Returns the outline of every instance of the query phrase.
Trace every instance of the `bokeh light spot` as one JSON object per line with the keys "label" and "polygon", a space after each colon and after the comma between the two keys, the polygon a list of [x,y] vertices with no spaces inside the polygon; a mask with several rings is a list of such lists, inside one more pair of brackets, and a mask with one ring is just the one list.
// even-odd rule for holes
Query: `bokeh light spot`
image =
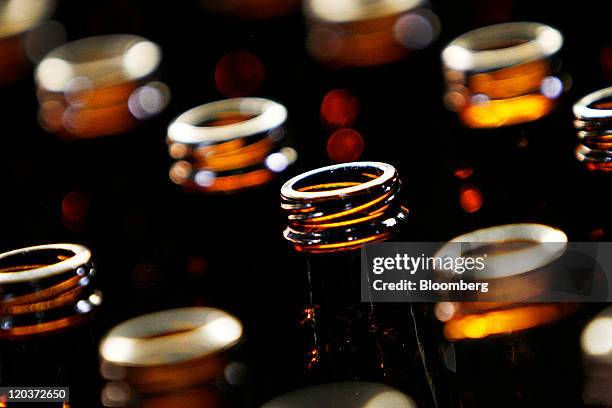
{"label": "bokeh light spot", "polygon": [[324,123],[331,126],[342,127],[351,126],[356,119],[359,112],[359,99],[347,90],[341,89],[335,89],[326,94],[321,105],[321,118]]}
{"label": "bokeh light spot", "polygon": [[49,132],[55,132],[63,126],[63,116],[65,109],[64,105],[60,102],[55,100],[50,100],[42,103],[38,115],[38,122],[42,128]]}
{"label": "bokeh light spot", "polygon": [[131,113],[138,119],[146,119],[155,115],[162,111],[167,106],[170,96],[169,88],[164,84],[160,82],[153,82],[135,90],[130,96],[128,100],[128,107]]}
{"label": "bokeh light spot", "polygon": [[177,184],[183,184],[186,182],[192,171],[192,165],[185,161],[177,161],[171,168],[169,176],[172,181]]}
{"label": "bokeh light spot", "polygon": [[214,173],[210,171],[206,170],[201,170],[196,173],[194,179],[196,183],[197,184],[202,187],[209,187],[213,185],[215,181],[216,177]]}
{"label": "bokeh light spot", "polygon": [[488,96],[484,94],[474,94],[471,99],[471,103],[475,105],[485,104],[489,102],[490,100]]}
{"label": "bokeh light spot", "polygon": [[178,159],[182,159],[186,157],[189,153],[190,152],[190,148],[186,145],[179,143],[172,143],[169,147],[169,153],[171,157],[178,160]]}
{"label": "bokeh light spot", "polygon": [[215,81],[217,88],[224,96],[229,97],[249,96],[258,92],[261,88],[265,79],[265,66],[257,56],[249,52],[243,51],[236,51],[225,55],[216,65],[215,74]]}
{"label": "bokeh light spot", "polygon": [[91,204],[91,197],[88,193],[80,191],[72,191],[65,196],[62,200],[62,216],[69,220],[76,222],[83,221],[87,216],[89,212]]}
{"label": "bokeh light spot", "polygon": [[335,162],[348,162],[357,160],[362,154],[364,150],[364,141],[361,135],[355,130],[347,128],[343,128],[338,130],[331,135],[327,143],[327,152],[330,159]]}
{"label": "bokeh light spot", "polygon": [[436,15],[432,13],[426,15],[422,15],[417,13],[409,13],[399,18],[395,24],[394,29],[394,34],[397,41],[405,47],[412,50],[419,50],[425,48],[431,44],[438,34],[439,28],[439,22]]}
{"label": "bokeh light spot", "polygon": [[474,169],[470,167],[464,166],[455,169],[453,173],[458,179],[463,180],[467,179],[468,178],[474,173]]}
{"label": "bokeh light spot", "polygon": [[461,188],[460,193],[459,201],[461,206],[464,211],[468,213],[472,213],[476,212],[481,209],[483,202],[482,194],[478,188],[471,186],[465,186]]}
{"label": "bokeh light spot", "polygon": [[266,166],[272,171],[278,173],[282,172],[290,165],[289,161],[285,155],[279,152],[280,153],[273,153],[266,158],[265,162]]}
{"label": "bokeh light spot", "polygon": [[434,309],[434,313],[436,317],[439,321],[444,322],[448,321],[457,313],[457,308],[454,303],[450,302],[441,302],[436,304]]}
{"label": "bokeh light spot", "polygon": [[36,71],[36,75],[39,83],[46,89],[56,92],[61,92],[74,75],[73,68],[64,60],[56,58],[50,58],[41,62]]}
{"label": "bokeh light spot", "polygon": [[139,78],[147,75],[151,73],[151,67],[158,66],[161,59],[161,50],[157,45],[149,41],[140,41],[135,44],[126,52],[122,58],[123,66],[124,70],[131,76],[135,78]]}
{"label": "bokeh light spot", "polygon": [[282,147],[279,152],[285,156],[289,163],[289,164],[293,164],[297,159],[298,155],[296,150],[294,148],[290,147]]}
{"label": "bokeh light spot", "polygon": [[120,404],[124,404],[131,400],[131,389],[127,383],[118,381],[110,382],[104,386],[101,397],[102,401],[105,406],[112,406]]}
{"label": "bokeh light spot", "polygon": [[93,308],[93,306],[88,302],[84,300],[79,300],[76,305],[76,309],[79,313],[84,314],[91,312]]}
{"label": "bokeh light spot", "polygon": [[562,82],[559,78],[552,76],[548,76],[543,79],[540,88],[541,93],[545,96],[551,99],[555,99],[559,97],[562,93],[564,88]]}
{"label": "bokeh light spot", "polygon": [[208,267],[208,261],[206,258],[195,256],[188,260],[186,269],[189,274],[194,275],[204,275]]}
{"label": "bokeh light spot", "polygon": [[590,232],[590,238],[595,241],[600,240],[605,235],[605,231],[603,228],[599,227],[594,229]]}
{"label": "bokeh light spot", "polygon": [[463,93],[458,91],[450,91],[444,95],[444,99],[443,101],[445,105],[449,110],[454,111],[458,111],[462,109],[466,104],[466,99]]}
{"label": "bokeh light spot", "polygon": [[605,355],[612,352],[612,318],[608,317],[599,317],[590,322],[586,328],[582,336],[582,345],[587,354],[592,355]]}

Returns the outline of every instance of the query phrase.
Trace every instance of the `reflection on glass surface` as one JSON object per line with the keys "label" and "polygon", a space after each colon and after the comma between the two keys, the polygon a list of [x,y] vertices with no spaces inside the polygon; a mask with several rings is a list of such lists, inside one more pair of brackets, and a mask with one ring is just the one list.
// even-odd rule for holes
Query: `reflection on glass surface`
{"label": "reflection on glass surface", "polygon": [[276,174],[285,171],[297,158],[297,152],[289,146],[285,146],[285,121],[288,113],[283,106],[275,102],[260,98],[236,98],[206,104],[192,109],[182,114],[168,127],[169,155],[176,160],[170,171],[170,180],[188,190],[194,190],[212,193],[227,193],[241,191],[260,186],[273,180]]}
{"label": "reflection on glass surface", "polygon": [[311,55],[325,65],[336,68],[374,66],[401,60],[412,51],[426,48],[437,37],[439,30],[439,21],[436,15],[424,7],[426,2],[419,0],[340,0],[336,1],[318,0],[305,0],[304,7],[309,27],[307,47]]}
{"label": "reflection on glass surface", "polygon": [[473,128],[492,128],[534,121],[548,114],[556,104],[556,100],[564,91],[564,84],[556,75],[555,58],[561,48],[563,41],[561,34],[553,28],[537,23],[507,23],[482,28],[463,34],[451,42],[442,52],[447,88],[445,102],[448,108],[457,112],[464,125]]}
{"label": "reflection on glass surface", "polygon": [[61,45],[49,53],[38,65],[35,78],[38,86],[37,93],[40,105],[39,114],[39,122],[44,129],[53,132],[66,139],[89,138],[127,132],[144,120],[156,115],[166,107],[170,96],[168,87],[164,84],[154,80],[161,61],[161,50],[157,45],[141,37],[130,35],[108,35],[86,38]]}

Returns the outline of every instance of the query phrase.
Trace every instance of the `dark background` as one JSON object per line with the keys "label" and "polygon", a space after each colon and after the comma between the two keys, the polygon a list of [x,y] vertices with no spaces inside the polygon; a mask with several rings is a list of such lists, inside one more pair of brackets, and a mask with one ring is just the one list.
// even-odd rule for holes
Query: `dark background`
{"label": "dark background", "polygon": [[[136,33],[158,43],[165,52],[161,77],[172,90],[172,101],[166,111],[129,134],[67,143],[42,130],[36,120],[37,104],[32,77],[0,88],[0,188],[0,247],[2,251],[32,245],[64,241],[84,244],[91,248],[99,268],[106,306],[93,325],[98,336],[116,323],[145,312],[196,304],[222,307],[237,314],[245,324],[246,338],[243,357],[250,367],[254,403],[262,401],[298,385],[299,371],[294,364],[303,357],[290,355],[291,331],[299,316],[290,305],[301,280],[287,255],[291,252],[282,239],[283,218],[278,204],[280,183],[302,171],[331,163],[325,151],[330,131],[321,123],[320,108],[323,97],[332,89],[347,89],[359,99],[360,111],[354,127],[364,138],[366,148],[360,159],[389,162],[397,167],[404,183],[403,197],[411,212],[404,239],[443,241],[478,227],[521,221],[541,222],[562,228],[572,241],[607,240],[610,226],[608,195],[611,177],[584,171],[573,157],[576,140],[570,105],[581,96],[610,84],[612,48],[606,3],[594,0],[575,3],[548,1],[434,1],[431,7],[441,20],[441,35],[429,48],[415,52],[401,62],[381,67],[338,71],[326,70],[309,58],[304,49],[305,28],[302,16],[252,22],[207,15],[195,1],[89,1],[63,0],[53,18],[65,26],[68,40],[106,33]],[[298,162],[271,185],[244,193],[214,196],[186,193],[167,179],[171,160],[165,144],[166,128],[172,118],[193,106],[224,98],[215,86],[214,71],[220,58],[232,51],[249,51],[264,63],[266,78],[257,95],[280,101],[289,109],[288,129],[299,155]],[[559,29],[565,36],[562,71],[571,76],[572,84],[552,114],[536,123],[495,130],[467,130],[442,103],[444,87],[439,58],[442,47],[456,36],[476,27],[507,21],[545,22]],[[468,214],[460,205],[460,191],[467,186],[481,191],[482,208]],[[466,181],[454,176],[455,170],[469,168],[474,172]],[[77,220],[66,218],[66,206],[76,212]]]}

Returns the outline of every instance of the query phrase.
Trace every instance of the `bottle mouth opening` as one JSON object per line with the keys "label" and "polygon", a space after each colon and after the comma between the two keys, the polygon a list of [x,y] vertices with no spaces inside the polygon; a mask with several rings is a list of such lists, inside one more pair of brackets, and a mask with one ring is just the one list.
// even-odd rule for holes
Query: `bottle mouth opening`
{"label": "bottle mouth opening", "polygon": [[194,308],[173,309],[141,316],[125,321],[112,329],[100,344],[100,355],[107,363],[123,367],[153,367],[178,364],[216,355],[234,346],[241,339],[243,330],[241,322],[236,318],[221,310],[212,308],[192,307]]}
{"label": "bottle mouth opening", "polygon": [[307,172],[288,181],[281,189],[281,208],[287,213],[288,225],[283,236],[293,244],[296,250],[308,252],[330,252],[357,249],[364,243],[386,240],[396,233],[399,225],[406,219],[408,210],[402,206],[399,196],[401,185],[397,171],[394,167],[385,163],[373,162],[352,162],[325,167]]}
{"label": "bottle mouth opening", "polygon": [[597,101],[590,105],[591,108],[596,109],[604,110],[608,110],[612,109],[612,94],[604,99]]}
{"label": "bottle mouth opening", "polygon": [[556,100],[565,92],[565,85],[556,73],[559,67],[556,57],[563,44],[563,38],[560,32],[553,28],[539,23],[515,22],[485,27],[468,32],[456,38],[442,52],[447,88],[445,103],[449,109],[458,112],[460,118],[469,128],[496,128],[536,121],[549,114],[556,105]]}
{"label": "bottle mouth opening", "polygon": [[[287,118],[287,109],[280,104],[270,100],[261,98],[235,98],[205,104],[189,110],[178,116],[171,124],[168,129],[168,142],[173,143],[180,143],[188,145],[195,145],[214,144],[251,136],[261,133],[268,132],[283,125]],[[233,119],[228,123],[222,123],[226,118]]]}
{"label": "bottle mouth opening", "polygon": [[52,265],[68,259],[75,254],[65,249],[55,248],[49,248],[34,252],[33,252],[20,252],[0,259],[0,274],[16,272],[21,272]]}
{"label": "bottle mouth opening", "polygon": [[463,72],[482,72],[516,65],[536,60],[550,58],[560,50],[563,44],[563,37],[559,31],[549,26],[543,24],[526,22],[513,22],[484,27],[462,34],[454,40],[443,50],[442,57],[443,62],[448,68]]}
{"label": "bottle mouth opening", "polygon": [[281,189],[281,195],[285,201],[303,201],[325,199],[342,199],[346,196],[365,193],[380,189],[385,190],[392,184],[398,181],[396,168],[385,163],[375,162],[353,162],[329,166],[313,170],[302,174],[288,181]]}
{"label": "bottle mouth opening", "polygon": [[227,112],[221,112],[210,118],[205,119],[201,122],[196,125],[199,127],[213,127],[230,125],[244,122],[253,119],[259,115],[246,113],[238,111],[229,111]]}
{"label": "bottle mouth opening", "polygon": [[129,131],[145,121],[157,115],[165,109],[170,99],[170,90],[163,82],[157,81],[162,55],[160,47],[142,37],[131,35],[116,34],[90,37],[66,43],[52,50],[38,65],[35,72],[35,79],[39,104],[39,119],[43,128],[64,140],[87,139],[123,133]]}
{"label": "bottle mouth opening", "polygon": [[161,50],[158,45],[141,37],[132,35],[105,35],[85,38],[64,44],[51,51],[41,62],[36,69],[35,79],[39,87],[51,92],[66,92],[76,78],[86,78],[91,86],[97,89],[128,82],[138,82],[150,76],[157,71],[161,62]]}
{"label": "bottle mouth opening", "polygon": [[90,250],[80,245],[72,244],[51,244],[19,249],[0,254],[0,290],[4,284],[22,283],[30,282],[53,277],[78,268],[90,261],[91,255]]}
{"label": "bottle mouth opening", "polygon": [[73,244],[52,244],[20,249],[0,254],[0,339],[19,339],[49,334],[75,327],[89,320],[102,301],[102,296],[93,283],[96,273],[90,259],[92,254],[86,247]]}
{"label": "bottle mouth opening", "polygon": [[582,120],[586,121],[593,120],[612,120],[612,87],[608,87],[591,93],[585,96],[573,105],[573,112],[577,120]]}
{"label": "bottle mouth opening", "polygon": [[365,184],[382,176],[384,173],[375,168],[365,168],[361,170],[354,168],[340,168],[333,173],[317,173],[297,181],[293,187],[297,192],[309,192],[315,194],[325,192],[331,192],[340,193],[346,189],[352,189]]}
{"label": "bottle mouth opening", "polygon": [[[103,399],[109,402],[108,406],[131,406],[137,401],[150,400],[160,397],[164,402],[164,406],[184,406],[184,390],[193,390],[206,389],[204,401],[198,401],[197,406],[211,406],[211,399],[218,398],[218,389],[209,386],[223,375],[224,371],[231,362],[234,347],[241,342],[243,334],[243,324],[234,316],[220,309],[205,307],[187,307],[189,308],[171,309],[139,316],[123,322],[111,329],[99,344],[100,372],[103,378],[108,381],[103,390]],[[166,396],[181,395],[177,404]],[[193,406],[190,398],[188,406]],[[220,406],[214,401],[213,406]]]}
{"label": "bottle mouth opening", "polygon": [[[452,239],[437,252],[435,257],[452,257],[479,254],[485,254],[484,268],[475,275],[480,280],[486,280],[496,295],[490,298],[485,296],[469,301],[452,302],[446,301],[438,303],[435,307],[435,315],[444,325],[444,336],[451,341],[458,341],[468,339],[479,339],[510,334],[553,323],[566,317],[577,309],[578,303],[561,302],[557,303],[537,302],[533,300],[554,280],[555,269],[548,267],[564,254],[567,246],[567,236],[563,231],[547,225],[530,223],[519,223],[494,226],[469,232]],[[439,269],[444,273],[455,272]]]}
{"label": "bottle mouth opening", "polygon": [[170,126],[168,130],[169,155],[176,160],[170,171],[170,180],[187,188],[211,193],[220,192],[233,192],[259,186],[273,180],[275,173],[281,173],[296,160],[297,154],[294,149],[284,145],[285,134],[284,125],[287,113],[283,106],[275,102],[260,98],[236,98],[206,104],[187,111],[178,117]]}

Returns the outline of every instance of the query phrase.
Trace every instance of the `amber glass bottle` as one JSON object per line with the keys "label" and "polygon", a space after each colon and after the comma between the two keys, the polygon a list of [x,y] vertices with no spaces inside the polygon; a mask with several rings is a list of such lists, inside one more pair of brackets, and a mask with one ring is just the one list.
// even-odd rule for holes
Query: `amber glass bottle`
{"label": "amber glass bottle", "polygon": [[[492,262],[499,253],[506,257],[490,275],[484,271],[478,278],[488,283],[490,297],[464,302],[444,302],[436,305],[436,316],[443,324],[444,360],[448,373],[449,390],[452,395],[452,406],[489,407],[517,407],[542,406],[547,404],[574,406],[580,403],[580,367],[578,351],[578,337],[584,312],[576,302],[543,302],[542,295],[554,284],[558,263],[573,264],[564,260],[567,237],[562,231],[545,225],[523,223],[502,225],[476,230],[455,238],[450,242],[461,242],[474,247],[481,245],[489,247],[487,262]],[[553,258],[535,254],[544,245],[557,245],[560,249]],[[533,269],[522,269],[520,258],[541,259],[540,264]]]}
{"label": "amber glass bottle", "polygon": [[612,140],[611,132],[612,124],[612,86],[592,93],[584,97],[574,104],[573,110],[575,117],[574,125],[575,125],[580,143],[576,151],[576,158],[584,165],[587,170],[598,172],[608,172],[612,170],[612,152],[611,154]]}
{"label": "amber glass bottle", "polygon": [[151,408],[173,406],[186,408],[205,407],[211,408],[237,406],[237,401],[231,399],[231,392],[237,365],[232,356],[236,345],[242,338],[242,324],[234,317],[219,309],[199,307],[166,310],[137,317],[122,323],[110,330],[100,344],[101,373],[108,381],[102,393],[102,404],[109,407],[132,407]]}
{"label": "amber glass bottle", "polygon": [[289,220],[284,235],[296,253],[295,260],[304,278],[305,293],[299,322],[304,338],[304,364],[308,382],[354,380],[377,381],[395,385],[424,401],[431,397],[430,388],[426,383],[421,355],[418,350],[413,321],[409,304],[384,304],[362,303],[360,297],[360,249],[364,244],[398,239],[401,227],[408,220],[408,209],[402,205],[400,195],[401,182],[395,168],[389,164],[374,162],[354,162],[325,167],[304,173],[288,181],[281,189],[281,205]]}
{"label": "amber glass bottle", "polygon": [[44,129],[65,140],[86,139],[125,133],[133,130],[136,126],[160,113],[166,106],[169,100],[169,89],[163,83],[156,81],[161,60],[161,50],[157,45],[141,37],[133,35],[107,35],[85,38],[64,44],[51,51],[40,63],[36,70],[37,96],[40,104],[39,115],[39,122]]}
{"label": "amber glass bottle", "polygon": [[[14,250],[0,255],[0,382],[1,386],[56,387],[70,387],[69,403],[56,403],[57,406],[90,406],[98,400],[98,378],[96,367],[95,341],[89,323],[102,302],[102,296],[95,286],[96,269],[92,263],[90,250],[82,246],[70,244],[53,244]],[[8,406],[22,406],[22,403],[7,402]]]}
{"label": "amber glass bottle", "polygon": [[520,22],[494,25],[471,31],[456,38],[444,50],[442,54],[447,84],[446,104],[451,109],[457,111],[462,122],[469,128],[496,128],[539,120],[551,112],[563,90],[563,83],[557,76],[558,65],[556,57],[563,44],[563,38],[560,32],[551,27],[537,23]]}

